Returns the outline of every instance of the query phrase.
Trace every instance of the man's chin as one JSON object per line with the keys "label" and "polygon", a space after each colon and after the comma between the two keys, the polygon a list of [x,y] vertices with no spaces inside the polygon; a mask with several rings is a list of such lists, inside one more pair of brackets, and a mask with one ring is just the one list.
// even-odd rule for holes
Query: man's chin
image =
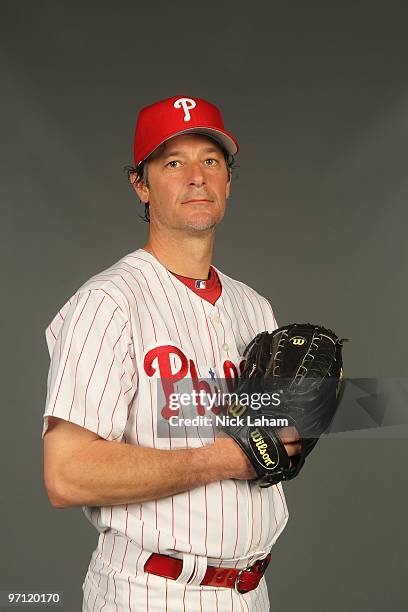
{"label": "man's chin", "polygon": [[196,218],[184,219],[180,224],[180,229],[189,230],[195,232],[204,232],[212,229],[222,220],[212,216],[203,215],[199,216],[194,217]]}
{"label": "man's chin", "polygon": [[185,223],[181,229],[189,230],[193,232],[204,232],[212,229],[217,226],[217,221],[213,220],[209,221],[199,221],[193,222],[191,221],[187,223]]}

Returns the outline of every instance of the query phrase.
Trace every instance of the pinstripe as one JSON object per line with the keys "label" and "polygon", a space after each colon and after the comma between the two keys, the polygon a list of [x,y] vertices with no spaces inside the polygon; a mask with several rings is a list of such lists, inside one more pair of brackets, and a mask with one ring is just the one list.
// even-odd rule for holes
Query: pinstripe
{"label": "pinstripe", "polygon": [[[117,272],[116,276],[121,279],[126,286],[129,291],[129,296],[131,295],[133,299],[132,302],[136,310],[139,331],[141,338],[143,347],[143,329],[141,319],[139,312],[139,308],[137,299],[133,287],[131,286],[120,272]],[[120,291],[120,287],[114,280],[104,274],[100,276],[102,276],[105,278],[107,283],[112,283],[115,289]],[[130,302],[128,302],[128,316],[130,322],[132,317]],[[118,270],[122,270],[131,275],[130,271],[122,267],[118,267]],[[115,301],[111,294],[108,294],[114,302]],[[98,286],[100,283],[100,281],[94,281]],[[134,282],[138,282],[136,278],[134,278]],[[106,290],[102,290],[106,292]]]}
{"label": "pinstripe", "polygon": [[104,596],[104,600],[103,605],[99,610],[99,612],[102,612],[103,609],[106,608],[107,602],[106,598],[108,593],[109,587],[109,578],[111,574],[112,573],[114,572],[113,567],[109,572],[107,577],[106,588]]}
{"label": "pinstripe", "polygon": [[[69,348],[64,365],[64,366],[60,379],[57,392],[55,396],[55,400],[53,406],[53,412],[54,411],[58,397],[61,386],[69,356],[72,344],[72,342],[71,341]],[[77,319],[74,328],[74,332],[76,327],[79,322],[83,312],[89,299],[91,293],[89,292],[85,303]]]}
{"label": "pinstripe", "polygon": [[[109,379],[115,359],[114,357],[113,357],[107,373],[107,375],[103,389],[98,404],[97,411],[98,423],[97,432],[99,435],[100,423],[100,409],[101,403],[107,387]],[[117,401],[114,408],[114,409],[111,415],[111,422],[113,422],[113,417],[117,407]],[[123,332],[123,328],[120,335],[118,339],[113,346],[113,350],[115,350],[115,347],[121,336]],[[97,360],[99,356],[100,352],[98,352]],[[128,391],[132,389],[131,386]]]}
{"label": "pinstripe", "polygon": [[[235,353],[239,353],[240,352],[236,336],[234,332],[234,328],[229,310],[226,306],[223,298],[221,296],[221,301],[223,306],[223,310],[224,310],[226,314],[226,318],[228,318],[232,336],[234,338],[235,346]],[[241,339],[243,345],[244,341],[241,335]]]}
{"label": "pinstripe", "polygon": [[[181,339],[180,335],[174,315],[174,313],[169,300],[167,296],[167,294],[164,288],[163,283],[154,265],[150,262],[146,262],[146,260],[141,257],[132,257],[132,259],[136,259],[142,261],[149,264],[152,272],[155,274],[161,286],[162,292],[162,293],[166,299],[171,315],[173,319],[175,329],[176,329],[179,342],[181,343]],[[157,307],[157,302],[156,305]]]}
{"label": "pinstripe", "polygon": [[229,292],[229,293],[232,297],[232,300],[235,304],[241,316],[241,318],[244,323],[246,328],[249,333],[250,337],[253,337],[255,334],[255,330],[250,321],[248,317],[245,317],[240,307],[237,295],[230,283],[231,282],[227,281],[225,283],[228,288]]}
{"label": "pinstripe", "polygon": [[[103,342],[106,332],[108,326],[106,326],[105,331],[100,343],[98,351],[96,355],[95,360],[88,378],[88,380],[85,392],[84,401],[84,408],[85,406],[84,415],[84,427],[86,422],[87,398],[89,386],[91,382],[101,351]],[[120,339],[121,335],[118,339],[115,343],[112,348],[114,350],[117,343]],[[71,412],[73,406],[74,400],[74,396],[71,405]],[[99,399],[98,408],[99,408],[102,395]],[[112,359],[111,366],[114,362],[114,356]],[[122,328],[121,334],[122,334],[124,328]],[[106,382],[105,385],[106,388]]]}
{"label": "pinstripe", "polygon": [[[260,312],[262,317],[262,324],[263,330],[267,328],[265,317],[260,303],[259,295],[256,293],[254,293],[255,298],[259,307],[258,313],[259,312]],[[254,308],[253,307],[251,299],[248,294],[244,287],[244,285],[241,285],[241,288],[247,300],[250,309]]]}

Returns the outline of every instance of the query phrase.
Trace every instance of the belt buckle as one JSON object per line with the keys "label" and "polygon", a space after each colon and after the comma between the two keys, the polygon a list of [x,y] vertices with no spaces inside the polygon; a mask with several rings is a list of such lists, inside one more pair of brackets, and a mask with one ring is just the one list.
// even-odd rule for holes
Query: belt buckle
{"label": "belt buckle", "polygon": [[263,572],[264,574],[270,562],[271,558],[271,553],[270,553],[263,559],[259,560],[259,571]]}
{"label": "belt buckle", "polygon": [[271,558],[271,552],[265,558],[258,561],[252,566],[248,568],[244,568],[239,571],[236,577],[234,584],[234,591],[240,594],[248,592],[246,591],[240,591],[238,585],[241,576],[243,572],[248,571],[252,571],[255,567],[257,572],[264,574],[270,562]]}

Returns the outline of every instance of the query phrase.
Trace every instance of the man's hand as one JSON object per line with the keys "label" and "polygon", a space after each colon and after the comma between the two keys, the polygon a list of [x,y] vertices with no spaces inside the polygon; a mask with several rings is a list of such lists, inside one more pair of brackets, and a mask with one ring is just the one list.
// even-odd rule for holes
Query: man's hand
{"label": "man's hand", "polygon": [[[233,439],[225,433],[221,432],[212,446],[214,453],[214,458],[217,457],[220,464],[220,469],[225,468],[225,473],[224,478],[232,478],[246,480],[255,479],[257,475],[247,456]],[[283,428],[279,428],[279,434],[289,457],[299,454],[301,450],[299,435],[295,427],[287,427]]]}

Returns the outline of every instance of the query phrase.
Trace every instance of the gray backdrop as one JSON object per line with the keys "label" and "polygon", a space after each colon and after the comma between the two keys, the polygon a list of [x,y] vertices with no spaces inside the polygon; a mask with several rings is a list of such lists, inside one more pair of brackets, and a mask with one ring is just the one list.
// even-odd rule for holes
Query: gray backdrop
{"label": "gray backdrop", "polygon": [[[2,349],[3,393],[0,590],[63,590],[68,611],[81,610],[81,585],[98,535],[79,509],[55,510],[48,502],[42,483],[42,422],[49,360],[43,331],[63,303],[88,278],[144,243],[148,227],[137,217],[142,210],[121,169],[132,160],[132,137],[138,109],[153,101],[178,94],[208,98],[221,107],[227,127],[242,145],[227,215],[218,232],[214,264],[271,299],[279,324],[299,319],[322,323],[353,340],[345,349],[347,377],[405,377],[408,348],[405,326],[408,298],[405,280],[407,255],[406,232],[408,105],[406,10],[403,2],[214,2],[164,1],[146,2],[1,1],[1,160],[3,292]],[[301,476],[285,486],[290,515],[288,526],[275,547],[268,575],[271,609],[282,612],[402,609],[406,605],[407,541],[405,524],[407,440],[324,439],[311,456]]]}

